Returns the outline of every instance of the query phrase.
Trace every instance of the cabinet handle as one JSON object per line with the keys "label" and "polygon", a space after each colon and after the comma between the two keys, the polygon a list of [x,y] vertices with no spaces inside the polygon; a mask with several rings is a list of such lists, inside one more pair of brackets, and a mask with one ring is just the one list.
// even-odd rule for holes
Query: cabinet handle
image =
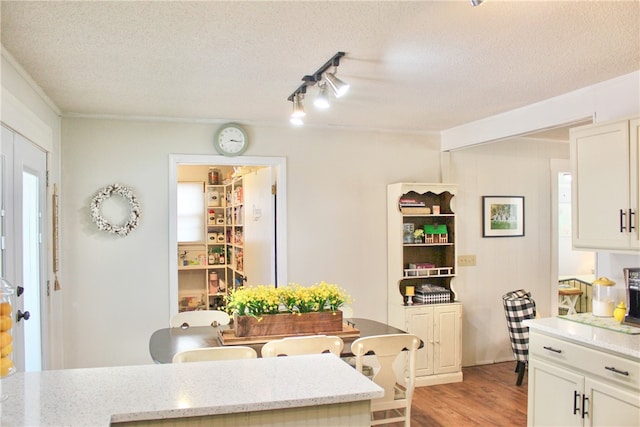
{"label": "cabinet handle", "polygon": [[634,223],[633,218],[635,214],[635,212],[631,209],[628,210],[629,224],[629,232],[632,232],[636,227],[632,224]]}
{"label": "cabinet handle", "polygon": [[579,409],[578,404],[578,399],[580,395],[580,393],[579,392],[574,390],[574,404],[573,413],[574,415],[578,413]]}
{"label": "cabinet handle", "polygon": [[548,346],[543,346],[544,349],[547,350],[554,352],[559,354],[562,353],[562,350],[556,349],[552,347]]}
{"label": "cabinet handle", "polygon": [[624,219],[626,216],[626,212],[622,209],[620,209],[620,231],[621,233],[625,231],[626,231],[626,226],[624,223]]}
{"label": "cabinet handle", "polygon": [[627,371],[623,371],[619,370],[614,367],[611,367],[605,366],[605,369],[613,372],[619,374],[626,376],[629,376],[629,372]]}
{"label": "cabinet handle", "polygon": [[582,399],[582,411],[581,416],[583,420],[587,414],[588,416],[587,406],[588,400],[589,400],[587,396],[583,394]]}

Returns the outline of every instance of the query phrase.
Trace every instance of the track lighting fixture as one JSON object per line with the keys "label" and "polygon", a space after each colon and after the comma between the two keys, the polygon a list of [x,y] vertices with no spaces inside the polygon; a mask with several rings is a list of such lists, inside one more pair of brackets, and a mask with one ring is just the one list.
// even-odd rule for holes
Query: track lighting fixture
{"label": "track lighting fixture", "polygon": [[[291,122],[298,125],[302,124],[302,118],[304,115],[304,109],[302,105],[302,100],[309,86],[317,85],[319,90],[318,94],[314,101],[315,108],[324,109],[329,108],[328,91],[330,87],[336,99],[342,97],[348,90],[350,86],[335,76],[341,58],[346,54],[343,52],[338,52],[331,58],[313,74],[303,76],[302,80],[303,82],[287,99],[293,103],[293,112],[291,116]],[[328,72],[330,67],[334,67],[333,72]]]}
{"label": "track lighting fixture", "polygon": [[483,0],[470,0],[471,4],[475,7],[480,5],[485,1]]}

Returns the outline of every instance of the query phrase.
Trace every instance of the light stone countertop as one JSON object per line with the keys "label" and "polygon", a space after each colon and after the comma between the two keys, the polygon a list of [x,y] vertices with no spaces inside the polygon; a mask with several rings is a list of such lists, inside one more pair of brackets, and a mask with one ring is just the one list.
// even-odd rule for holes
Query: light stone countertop
{"label": "light stone countertop", "polygon": [[58,370],[14,374],[0,381],[1,393],[9,396],[0,406],[0,426],[108,426],[112,422],[175,418],[298,407],[367,400],[384,396],[382,389],[339,358],[330,354],[170,364]]}
{"label": "light stone countertop", "polygon": [[546,318],[525,320],[523,323],[531,329],[535,329],[543,333],[554,335],[596,349],[616,353],[625,357],[640,360],[640,334],[634,335],[588,325],[569,320],[556,317]]}

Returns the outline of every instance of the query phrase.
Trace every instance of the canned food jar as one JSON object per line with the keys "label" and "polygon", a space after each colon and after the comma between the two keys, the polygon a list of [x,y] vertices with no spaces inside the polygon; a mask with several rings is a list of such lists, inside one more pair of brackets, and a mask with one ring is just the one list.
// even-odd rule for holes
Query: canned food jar
{"label": "canned food jar", "polygon": [[13,336],[12,332],[13,328],[13,302],[14,288],[8,281],[2,278],[0,284],[0,378],[3,378],[15,372],[16,370],[13,360],[13,345],[12,347]]}
{"label": "canned food jar", "polygon": [[600,277],[592,283],[593,289],[592,314],[598,317],[613,317],[613,313],[615,306],[615,301],[614,288],[615,282],[606,277]]}

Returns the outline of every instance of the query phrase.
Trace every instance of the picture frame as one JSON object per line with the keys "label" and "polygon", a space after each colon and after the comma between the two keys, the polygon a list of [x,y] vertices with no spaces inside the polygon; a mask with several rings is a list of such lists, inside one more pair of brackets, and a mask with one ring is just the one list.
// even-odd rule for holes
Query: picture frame
{"label": "picture frame", "polygon": [[483,237],[521,237],[525,235],[525,205],[523,196],[482,196],[482,221]]}

